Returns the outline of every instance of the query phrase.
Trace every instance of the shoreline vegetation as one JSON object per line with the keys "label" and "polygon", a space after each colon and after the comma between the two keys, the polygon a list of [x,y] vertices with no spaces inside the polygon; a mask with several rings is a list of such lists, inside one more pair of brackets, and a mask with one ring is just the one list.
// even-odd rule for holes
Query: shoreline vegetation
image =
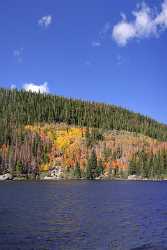
{"label": "shoreline vegetation", "polygon": [[0,184],[2,182],[16,182],[14,181],[21,182],[29,182],[33,181],[38,182],[51,182],[68,181],[129,181],[127,182],[139,181],[137,182],[149,181],[153,182],[154,181],[156,182],[167,181],[167,178],[160,178],[162,179],[155,178],[153,179],[149,178],[133,177],[129,176],[131,177],[125,178],[115,178],[117,177],[110,178],[104,177],[92,179],[82,178],[78,179],[74,178],[62,178],[58,179],[50,178],[46,179],[38,177],[39,178],[33,179],[35,178],[18,177],[13,177],[8,179],[2,180],[0,180]]}
{"label": "shoreline vegetation", "polygon": [[67,180],[78,179],[87,180],[108,180],[112,179],[117,180],[167,180],[167,125],[162,124],[148,117],[111,105],[64,98],[65,97],[30,92],[4,89],[0,89],[0,180],[5,180],[7,173],[12,177],[6,179],[23,180],[56,180],[63,179]]}

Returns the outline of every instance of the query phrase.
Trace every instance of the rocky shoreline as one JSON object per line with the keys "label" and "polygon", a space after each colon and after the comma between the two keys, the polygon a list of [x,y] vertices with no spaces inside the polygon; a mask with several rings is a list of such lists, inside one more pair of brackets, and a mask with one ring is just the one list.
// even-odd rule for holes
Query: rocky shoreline
{"label": "rocky shoreline", "polygon": [[48,179],[40,178],[36,179],[32,178],[27,179],[23,177],[13,177],[15,178],[10,178],[2,180],[0,178],[0,182],[16,182],[17,181],[22,182],[29,182],[33,181],[38,182],[50,182],[67,181],[124,181],[133,182],[138,181],[136,182],[151,181],[159,182],[163,181],[167,181],[167,179],[158,179],[138,178],[129,179],[129,178],[96,178],[91,180],[86,178],[79,178],[81,179],[73,178],[58,178],[60,179],[52,178],[46,178]]}

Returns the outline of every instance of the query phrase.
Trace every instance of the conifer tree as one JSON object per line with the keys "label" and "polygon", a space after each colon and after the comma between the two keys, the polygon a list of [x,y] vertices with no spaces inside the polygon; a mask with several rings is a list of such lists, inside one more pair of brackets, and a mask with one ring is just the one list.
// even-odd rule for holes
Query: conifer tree
{"label": "conifer tree", "polygon": [[87,169],[87,174],[86,172],[87,179],[95,179],[97,175],[96,173],[97,165],[97,159],[95,151],[93,150],[89,159],[88,158]]}
{"label": "conifer tree", "polygon": [[103,175],[104,173],[104,169],[102,160],[100,159],[98,162],[96,170],[96,175],[99,176]]}

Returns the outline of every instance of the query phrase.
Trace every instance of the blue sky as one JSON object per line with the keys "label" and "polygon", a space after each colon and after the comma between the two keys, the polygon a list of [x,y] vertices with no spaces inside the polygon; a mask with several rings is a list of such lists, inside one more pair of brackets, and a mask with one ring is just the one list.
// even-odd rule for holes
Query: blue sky
{"label": "blue sky", "polygon": [[120,0],[115,1],[107,0],[103,1],[99,0],[73,0],[69,1],[65,0],[43,0],[27,1],[17,0],[13,1],[9,0],[1,1],[0,10],[0,86],[9,88],[15,86],[19,89],[23,88],[34,91],[39,90],[66,96],[109,103],[121,106],[140,113],[148,115],[162,122],[167,123],[167,100],[166,96],[167,88],[167,72],[166,68],[167,52],[167,1],[151,0],[143,2],[134,0],[128,0],[124,1]]}

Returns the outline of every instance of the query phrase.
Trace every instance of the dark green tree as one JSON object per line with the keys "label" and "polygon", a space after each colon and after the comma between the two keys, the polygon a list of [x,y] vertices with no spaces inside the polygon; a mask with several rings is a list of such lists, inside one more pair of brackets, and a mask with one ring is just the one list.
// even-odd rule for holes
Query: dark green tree
{"label": "dark green tree", "polygon": [[93,150],[89,159],[88,158],[87,168],[86,175],[87,179],[95,179],[97,176],[96,172],[97,168],[97,159],[95,151]]}
{"label": "dark green tree", "polygon": [[103,175],[104,173],[104,169],[102,160],[100,159],[98,162],[96,170],[96,175],[97,177]]}

